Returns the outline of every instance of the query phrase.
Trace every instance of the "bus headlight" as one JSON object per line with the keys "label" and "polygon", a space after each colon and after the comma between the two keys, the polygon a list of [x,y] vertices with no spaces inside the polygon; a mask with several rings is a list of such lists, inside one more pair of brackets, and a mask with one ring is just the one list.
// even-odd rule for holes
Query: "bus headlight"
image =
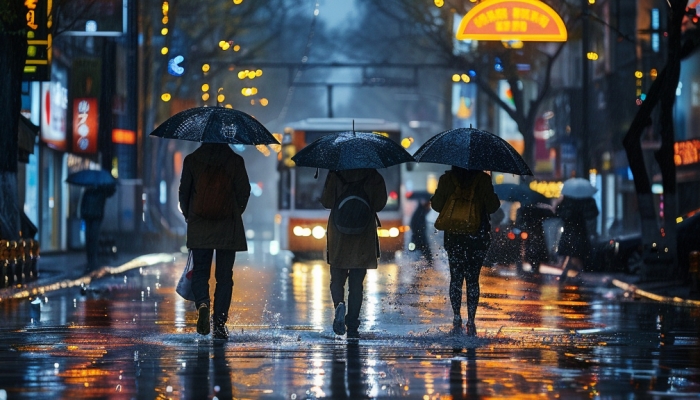
{"label": "bus headlight", "polygon": [[321,239],[325,236],[326,230],[321,226],[316,226],[312,229],[311,234],[312,236],[317,239]]}
{"label": "bus headlight", "polygon": [[299,226],[295,226],[293,229],[293,234],[296,236],[310,236],[312,233],[310,228],[306,228]]}
{"label": "bus headlight", "polygon": [[398,237],[399,235],[399,229],[395,227],[393,227],[389,229],[389,236],[392,237]]}

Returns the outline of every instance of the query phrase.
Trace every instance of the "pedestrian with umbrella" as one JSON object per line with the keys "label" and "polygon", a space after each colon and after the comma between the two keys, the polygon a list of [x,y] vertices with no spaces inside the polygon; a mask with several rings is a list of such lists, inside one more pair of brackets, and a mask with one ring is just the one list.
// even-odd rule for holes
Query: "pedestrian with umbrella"
{"label": "pedestrian with umbrella", "polygon": [[[197,333],[208,336],[213,325],[213,338],[226,341],[229,335],[226,325],[233,292],[233,267],[237,251],[248,251],[242,216],[248,204],[251,188],[243,158],[235,153],[228,144],[256,145],[261,144],[279,144],[269,131],[251,116],[240,111],[221,107],[200,107],[180,112],[167,120],[152,132],[152,136],[201,142],[200,147],[184,158],[179,189],[180,208],[187,224],[187,246],[190,250],[193,261],[192,286],[197,312]],[[216,255],[214,307],[212,314],[209,290],[209,282],[214,251]]]}
{"label": "pedestrian with umbrella", "polygon": [[426,219],[431,209],[430,202],[431,195],[428,192],[423,191],[419,192],[413,192],[408,198],[418,201],[416,208],[411,217],[409,224],[411,235],[411,242],[414,246],[412,250],[420,252],[422,256],[425,260],[428,267],[433,266],[433,257],[428,238],[428,232]]}
{"label": "pedestrian with umbrella", "polygon": [[558,256],[565,256],[562,265],[562,272],[559,278],[559,284],[564,285],[568,278],[569,270],[575,269],[580,273],[591,256],[591,244],[589,238],[588,222],[593,220],[600,214],[593,196],[597,191],[588,180],[581,178],[570,178],[564,182],[561,193],[563,198],[556,208],[556,215],[563,220],[563,229],[558,246]]}
{"label": "pedestrian with umbrella", "polygon": [[[348,339],[359,340],[360,313],[363,297],[363,285],[367,270],[377,268],[380,251],[377,229],[379,222],[377,214],[386,205],[388,196],[384,179],[377,169],[414,161],[412,156],[397,143],[386,137],[374,133],[353,131],[330,134],[316,140],[298,152],[292,159],[299,166],[330,169],[320,200],[324,207],[331,210],[327,226],[326,260],[330,266],[330,289],[334,309],[333,332],[338,335],[347,334]],[[346,281],[348,285],[347,307],[344,293]]]}
{"label": "pedestrian with umbrella", "polygon": [[86,272],[90,272],[98,268],[99,245],[100,230],[104,215],[104,210],[106,199],[112,196],[116,191],[117,180],[108,172],[103,170],[83,170],[69,175],[66,180],[67,183],[86,187],[80,199],[79,216],[84,222],[85,226],[85,244],[87,259]]}
{"label": "pedestrian with umbrella", "polygon": [[431,200],[431,207],[440,214],[435,224],[436,229],[444,230],[444,247],[447,253],[450,270],[449,296],[454,316],[451,332],[456,335],[465,331],[461,314],[462,288],[466,279],[467,295],[467,313],[466,332],[468,336],[476,336],[475,318],[480,296],[479,274],[491,242],[489,215],[497,211],[501,203],[494,190],[490,176],[483,171],[497,171],[525,175],[532,175],[531,171],[515,149],[503,139],[488,132],[472,128],[459,128],[440,133],[432,137],[417,150],[413,157],[419,162],[428,162],[451,165],[452,169],[444,173],[439,179],[437,188]]}

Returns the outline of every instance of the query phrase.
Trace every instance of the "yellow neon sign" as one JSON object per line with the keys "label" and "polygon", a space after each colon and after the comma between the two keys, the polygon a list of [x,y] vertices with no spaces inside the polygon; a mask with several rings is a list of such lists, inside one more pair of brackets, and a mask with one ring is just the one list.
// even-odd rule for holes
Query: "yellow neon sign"
{"label": "yellow neon sign", "polygon": [[544,3],[536,0],[490,0],[481,3],[472,8],[462,19],[456,35],[457,40],[483,40],[506,41],[510,40],[531,41],[541,41],[562,42],[567,40],[567,31],[562,19],[553,9]]}

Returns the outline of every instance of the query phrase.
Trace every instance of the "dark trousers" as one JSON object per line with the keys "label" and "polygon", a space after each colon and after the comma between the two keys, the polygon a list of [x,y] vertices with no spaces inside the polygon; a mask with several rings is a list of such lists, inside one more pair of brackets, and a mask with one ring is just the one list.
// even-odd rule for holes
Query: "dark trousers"
{"label": "dark trousers", "polygon": [[345,302],[344,295],[345,284],[349,279],[348,286],[348,291],[347,312],[345,321],[348,331],[357,331],[360,324],[359,317],[363,299],[363,284],[367,271],[366,269],[344,269],[330,267],[330,287],[332,300],[334,304],[334,309],[340,302]]}
{"label": "dark trousers", "polygon": [[[236,252],[233,250],[220,250],[216,249],[216,264],[215,275],[216,285],[214,295],[214,308],[212,316],[215,322],[227,322],[228,312],[231,303],[233,286],[233,265],[235,261]],[[210,305],[209,288],[209,282],[214,249],[191,249],[193,258],[192,291],[195,297],[195,304],[198,306],[203,303]]]}
{"label": "dark trousers", "polygon": [[93,270],[98,267],[99,243],[99,236],[102,219],[84,219],[85,225],[85,244],[87,256],[87,270]]}
{"label": "dark trousers", "polygon": [[444,242],[450,269],[450,278],[449,295],[453,311],[455,316],[460,316],[462,296],[462,287],[466,279],[467,295],[467,302],[468,320],[474,320],[480,297],[479,275],[490,244],[490,240],[480,239],[474,239],[467,235],[459,235],[446,233]]}

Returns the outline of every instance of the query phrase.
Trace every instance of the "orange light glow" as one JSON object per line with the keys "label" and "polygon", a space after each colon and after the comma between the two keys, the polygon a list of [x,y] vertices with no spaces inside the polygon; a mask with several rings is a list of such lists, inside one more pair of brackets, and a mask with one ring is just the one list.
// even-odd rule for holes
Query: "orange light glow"
{"label": "orange light glow", "polygon": [[135,136],[135,132],[131,130],[119,129],[112,129],[112,142],[118,144],[127,144],[132,145],[136,143]]}

